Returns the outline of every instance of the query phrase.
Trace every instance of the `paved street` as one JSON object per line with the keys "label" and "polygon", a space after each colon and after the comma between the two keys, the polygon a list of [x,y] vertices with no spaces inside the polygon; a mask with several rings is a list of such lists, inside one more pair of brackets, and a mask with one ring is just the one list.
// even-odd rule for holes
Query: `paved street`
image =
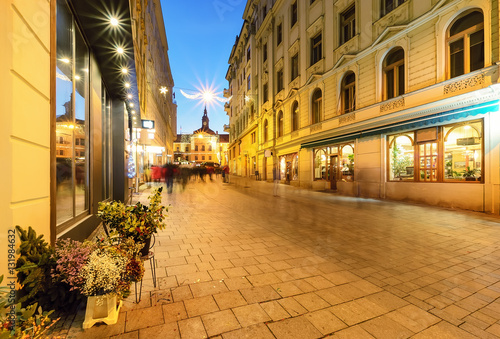
{"label": "paved street", "polygon": [[[352,198],[279,186],[279,197],[272,197],[272,184],[253,182],[222,184],[220,179],[214,182],[190,183],[182,193],[177,186],[171,195],[164,194],[163,203],[170,204],[166,229],[158,235],[154,249],[158,278],[158,288],[153,287],[150,270],[146,271],[141,303],[135,305],[133,292],[122,308],[118,323],[112,326],[100,325],[85,331],[81,329],[82,311],[74,320],[68,337],[75,338],[252,338],[409,338],[500,338],[500,220],[496,217],[478,213],[464,212],[386,201]],[[139,199],[146,200],[147,190]]]}

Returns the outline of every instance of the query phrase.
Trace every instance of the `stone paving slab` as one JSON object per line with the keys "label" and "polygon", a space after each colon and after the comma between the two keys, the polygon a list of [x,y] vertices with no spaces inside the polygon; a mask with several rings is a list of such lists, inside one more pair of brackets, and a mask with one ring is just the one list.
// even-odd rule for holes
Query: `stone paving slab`
{"label": "stone paving slab", "polygon": [[[152,284],[150,267],[146,265],[142,301],[136,305],[133,295],[125,301],[116,326],[97,325],[85,331],[81,329],[82,311],[58,327],[59,334],[71,338],[309,338],[500,338],[500,220],[497,216],[425,206],[350,197],[307,191],[280,185],[279,197],[272,197],[272,184],[258,182],[246,185],[221,184],[220,179],[213,182],[190,182],[183,192],[176,186],[173,194],[163,194],[163,202],[169,206],[166,229],[158,234],[154,248],[158,282],[156,289]],[[145,202],[149,191],[144,191],[138,199]]]}

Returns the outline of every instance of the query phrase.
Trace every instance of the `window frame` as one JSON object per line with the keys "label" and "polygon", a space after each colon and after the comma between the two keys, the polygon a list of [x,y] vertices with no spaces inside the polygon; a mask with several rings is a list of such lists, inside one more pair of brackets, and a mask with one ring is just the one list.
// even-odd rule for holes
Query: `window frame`
{"label": "window frame", "polygon": [[[311,97],[311,124],[316,124],[322,121],[322,97],[323,99],[322,91],[320,88],[316,88],[313,93]],[[319,97],[315,98],[317,93],[320,93]]]}
{"label": "window frame", "polygon": [[299,75],[299,54],[298,52],[290,58],[290,66],[291,72],[290,77],[291,75],[291,81],[295,80]]}
{"label": "window frame", "polygon": [[278,113],[277,121],[277,125],[278,137],[282,137],[284,134],[284,115],[282,110],[281,109]]}
{"label": "window frame", "polygon": [[[313,36],[310,40],[311,47],[310,52],[310,66],[311,66],[323,59],[322,50],[322,32],[320,32]],[[317,42],[316,40],[319,36],[319,40]]]}
{"label": "window frame", "polygon": [[[340,15],[339,24],[340,22],[340,45],[344,44],[356,36],[356,7],[354,2],[353,4],[346,8]],[[353,14],[348,16],[347,17],[348,13],[353,9]]]}
{"label": "window frame", "polygon": [[[383,99],[386,100],[392,99],[404,94],[405,94],[406,90],[406,81],[405,56],[405,52],[403,48],[399,47],[393,49],[385,56],[382,70],[383,74]],[[387,66],[387,59],[395,53],[399,52],[401,49],[403,52],[403,58],[394,62]],[[388,91],[388,86],[389,82],[388,77],[389,77],[388,73],[393,70],[392,82],[393,80],[393,96],[389,98]],[[400,71],[400,66],[403,66],[403,92],[399,94],[400,77],[399,79]]]}
{"label": "window frame", "polygon": [[[341,99],[340,97],[341,105],[341,114],[347,114],[352,112],[356,110],[356,76],[354,72],[348,71],[343,77],[341,84]],[[350,82],[351,83],[346,83],[347,78],[352,75],[354,76],[354,81]],[[347,91],[349,101],[346,103],[346,93]]]}
{"label": "window frame", "polygon": [[296,131],[300,128],[299,125],[299,108],[298,101],[295,100],[292,104],[291,109],[291,128],[292,132],[295,131]]}
{"label": "window frame", "polygon": [[276,72],[276,93],[278,93],[284,90],[284,78],[283,67]]}
{"label": "window frame", "polygon": [[276,45],[279,46],[283,41],[283,23],[280,22],[276,27]]}
{"label": "window frame", "polygon": [[293,28],[298,21],[298,0],[295,1],[295,2],[291,4],[291,9],[290,19],[291,25],[290,23],[290,28]]}
{"label": "window frame", "polygon": [[392,3],[398,3],[393,7],[388,6],[388,1],[390,0],[382,0],[381,2],[381,6],[380,17],[382,17],[386,15],[406,2],[408,0],[393,0]]}
{"label": "window frame", "polygon": [[267,142],[269,138],[268,130],[269,126],[269,124],[267,118],[264,122],[263,127],[264,131],[263,132],[263,136],[264,142]]}

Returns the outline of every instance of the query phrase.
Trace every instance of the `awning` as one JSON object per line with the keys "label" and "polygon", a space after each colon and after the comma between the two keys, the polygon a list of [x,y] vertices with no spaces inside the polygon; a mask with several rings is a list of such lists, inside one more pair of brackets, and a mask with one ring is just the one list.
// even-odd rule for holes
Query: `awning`
{"label": "awning", "polygon": [[350,141],[363,137],[366,137],[375,135],[396,133],[400,131],[417,129],[440,124],[453,120],[463,119],[468,117],[480,115],[499,110],[499,100],[489,102],[439,113],[390,124],[355,132],[342,134],[314,141],[312,141],[301,144],[301,148],[310,148],[317,147]]}

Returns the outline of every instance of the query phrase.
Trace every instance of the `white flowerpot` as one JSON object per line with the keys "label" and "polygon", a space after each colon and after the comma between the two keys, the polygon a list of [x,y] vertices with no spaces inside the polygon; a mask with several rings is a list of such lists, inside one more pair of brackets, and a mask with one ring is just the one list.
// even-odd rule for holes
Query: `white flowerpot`
{"label": "white flowerpot", "polygon": [[99,322],[103,322],[110,325],[117,323],[120,308],[122,305],[122,300],[117,305],[117,296],[109,294],[108,295],[98,296],[92,296],[88,297],[85,318],[83,325],[83,329],[91,328],[95,324]]}

